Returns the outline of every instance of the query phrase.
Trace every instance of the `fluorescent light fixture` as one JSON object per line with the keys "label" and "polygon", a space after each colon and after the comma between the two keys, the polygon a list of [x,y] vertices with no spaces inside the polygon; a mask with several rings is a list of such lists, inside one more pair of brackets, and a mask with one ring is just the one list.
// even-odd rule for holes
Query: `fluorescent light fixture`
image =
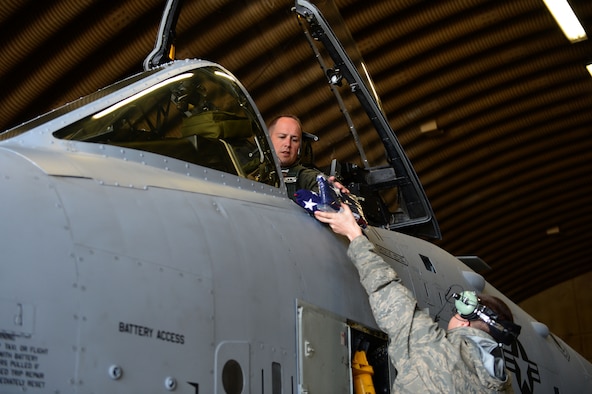
{"label": "fluorescent light fixture", "polygon": [[555,227],[548,228],[546,232],[547,235],[553,235],[558,234],[560,233],[560,229],[559,226],[553,226]]}
{"label": "fluorescent light fixture", "polygon": [[585,31],[574,12],[566,0],[543,0],[552,15],[565,35],[571,43],[582,41],[588,39]]}
{"label": "fluorescent light fixture", "polygon": [[438,127],[436,120],[430,120],[420,125],[420,132],[423,134],[427,135],[431,135],[442,134],[444,131]]}
{"label": "fluorescent light fixture", "polygon": [[135,94],[94,115],[92,118],[94,119],[98,119],[105,116],[126,105],[166,85],[182,80],[192,77],[194,73],[185,73],[174,77],[160,82],[145,90]]}
{"label": "fluorescent light fixture", "polygon": [[591,63],[587,65],[586,64],[586,68],[592,77],[592,63]]}

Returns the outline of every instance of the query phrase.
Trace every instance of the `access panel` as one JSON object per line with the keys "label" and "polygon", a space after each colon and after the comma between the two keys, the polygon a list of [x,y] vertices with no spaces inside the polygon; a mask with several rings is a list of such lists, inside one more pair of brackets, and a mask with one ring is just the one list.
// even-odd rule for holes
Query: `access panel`
{"label": "access panel", "polygon": [[390,393],[390,369],[387,350],[388,341],[386,335],[371,328],[356,323],[312,305],[299,301],[297,306],[298,320],[299,393],[303,394],[350,393],[358,394],[373,393]]}

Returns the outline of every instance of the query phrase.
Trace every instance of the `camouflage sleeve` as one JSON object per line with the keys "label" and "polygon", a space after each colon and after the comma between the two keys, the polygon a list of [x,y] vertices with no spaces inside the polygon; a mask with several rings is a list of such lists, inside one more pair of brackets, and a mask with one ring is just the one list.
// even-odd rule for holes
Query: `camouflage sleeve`
{"label": "camouflage sleeve", "polygon": [[358,270],[362,284],[368,293],[370,295],[391,282],[401,282],[396,273],[379,255],[373,252],[374,245],[364,236],[359,236],[352,241],[348,249],[348,255]]}
{"label": "camouflage sleeve", "polygon": [[348,255],[358,270],[361,282],[369,296],[369,302],[376,321],[380,328],[389,336],[392,350],[397,354],[395,358],[398,369],[400,364],[411,358],[413,351],[443,338],[444,332],[438,328],[428,314],[417,308],[416,300],[411,291],[402,284],[395,270],[373,251],[373,244],[363,236],[359,236],[352,241],[348,250]]}

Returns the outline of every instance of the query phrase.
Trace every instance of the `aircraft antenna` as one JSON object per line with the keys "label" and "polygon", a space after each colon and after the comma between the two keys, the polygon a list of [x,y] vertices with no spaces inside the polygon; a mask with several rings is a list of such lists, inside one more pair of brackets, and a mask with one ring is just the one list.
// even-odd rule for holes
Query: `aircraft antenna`
{"label": "aircraft antenna", "polygon": [[173,61],[175,57],[175,49],[176,27],[182,4],[184,0],[168,0],[163,13],[154,49],[150,53],[145,59],[143,63],[144,70],[148,70],[166,63]]}

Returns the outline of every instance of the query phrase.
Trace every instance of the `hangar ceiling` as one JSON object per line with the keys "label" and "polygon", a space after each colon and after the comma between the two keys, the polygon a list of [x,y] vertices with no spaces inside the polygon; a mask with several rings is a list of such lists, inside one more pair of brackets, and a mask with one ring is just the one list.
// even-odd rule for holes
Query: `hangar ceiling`
{"label": "hangar ceiling", "polygon": [[[479,255],[491,268],[483,276],[517,303],[543,290],[591,270],[592,210],[592,77],[584,67],[592,61],[592,39],[572,44],[565,38],[541,0],[485,1],[335,0],[377,84],[387,117],[416,169],[440,223],[443,239],[436,242],[454,255]],[[3,56],[0,66],[0,130],[5,129],[142,70],[142,61],[153,47],[165,0],[123,0],[116,2],[73,0],[36,1],[32,0],[3,0],[0,6],[0,32]],[[178,27],[178,58],[195,57],[216,61],[236,74],[248,89],[265,117],[291,111],[302,117],[306,130],[322,137],[316,149],[317,158],[347,156],[332,137],[336,122],[324,95],[311,88],[313,80],[323,80],[321,71],[303,60],[312,58],[291,8],[290,0],[186,0]],[[592,1],[570,0],[588,34],[592,34]],[[439,131],[428,134],[420,131],[435,125]]]}

